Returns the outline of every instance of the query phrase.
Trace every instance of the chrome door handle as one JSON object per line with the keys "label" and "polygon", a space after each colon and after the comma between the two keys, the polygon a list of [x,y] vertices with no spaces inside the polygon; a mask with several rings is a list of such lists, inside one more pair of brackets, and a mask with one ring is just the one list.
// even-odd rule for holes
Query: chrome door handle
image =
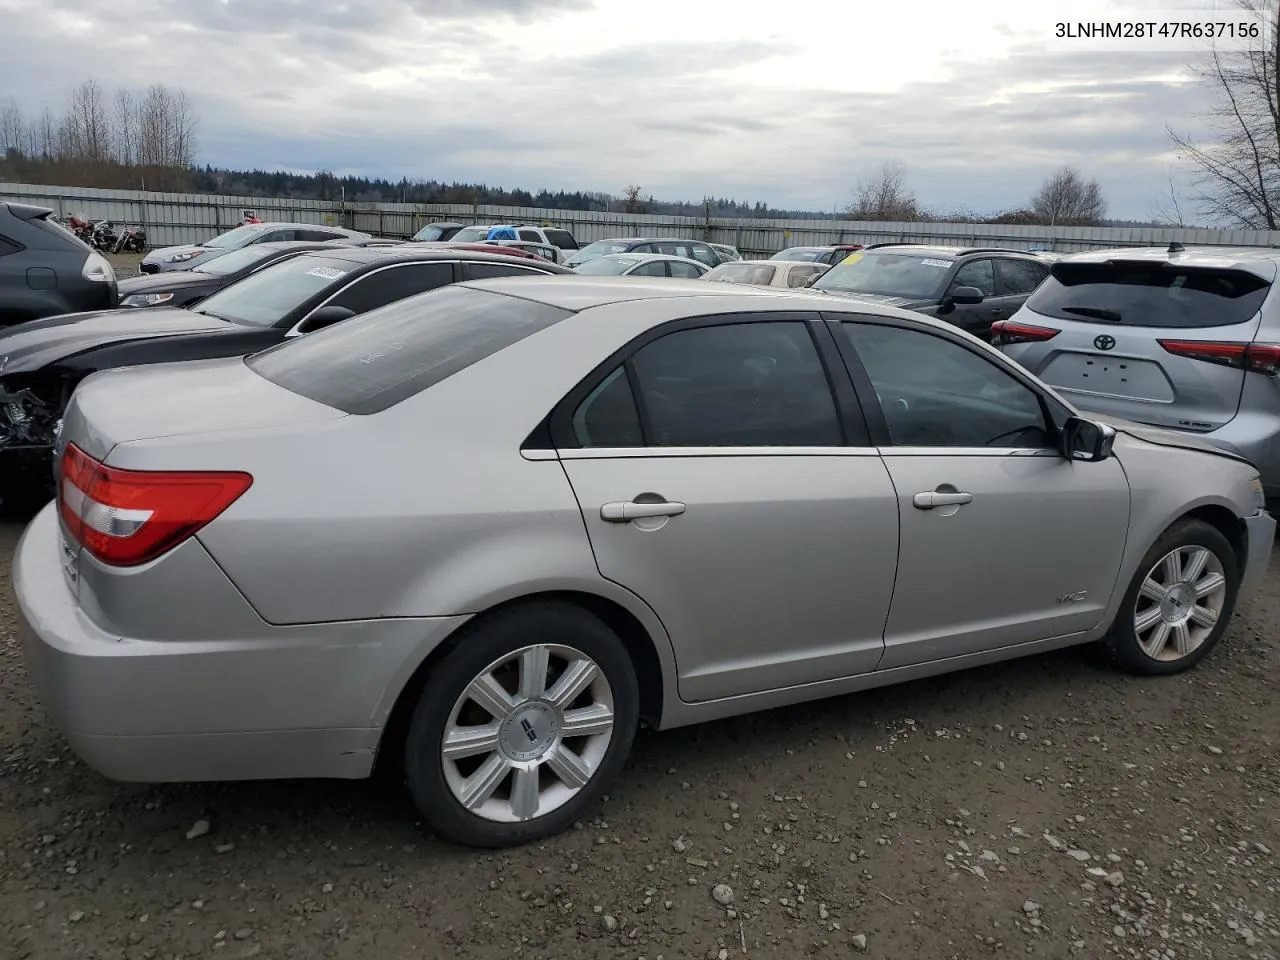
{"label": "chrome door handle", "polygon": [[949,492],[929,491],[915,494],[913,498],[913,504],[917,509],[928,510],[938,507],[968,504],[974,499],[972,493],[962,492]]}
{"label": "chrome door handle", "polygon": [[602,505],[600,515],[603,520],[611,522],[627,522],[638,519],[675,516],[685,513],[686,503],[672,501],[652,502],[632,502],[613,502]]}

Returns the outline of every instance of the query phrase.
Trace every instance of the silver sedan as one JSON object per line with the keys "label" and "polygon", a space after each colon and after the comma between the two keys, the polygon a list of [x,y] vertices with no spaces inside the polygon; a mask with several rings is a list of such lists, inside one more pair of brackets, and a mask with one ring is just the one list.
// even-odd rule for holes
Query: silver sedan
{"label": "silver sedan", "polygon": [[247,358],[119,369],[91,376],[74,393],[58,443],[59,495],[26,530],[13,564],[27,659],[51,716],[86,763],[111,778],[148,781],[367,776],[380,753],[399,760],[425,821],[456,842],[495,847],[544,837],[587,815],[623,765],[640,722],[665,729],[1095,641],[1132,674],[1176,674],[1206,657],[1267,567],[1275,529],[1251,464],[1179,434],[1081,416],[1053,391],[979,340],[918,314],[815,294],[672,280],[552,277],[474,281],[412,298]]}

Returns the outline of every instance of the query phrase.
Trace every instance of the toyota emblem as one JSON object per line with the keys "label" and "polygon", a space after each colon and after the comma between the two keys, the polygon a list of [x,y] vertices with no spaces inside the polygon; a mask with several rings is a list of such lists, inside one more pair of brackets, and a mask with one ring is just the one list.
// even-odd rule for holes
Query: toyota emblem
{"label": "toyota emblem", "polygon": [[1116,344],[1116,340],[1113,336],[1104,334],[1095,337],[1093,343],[1096,348],[1104,351],[1113,349]]}

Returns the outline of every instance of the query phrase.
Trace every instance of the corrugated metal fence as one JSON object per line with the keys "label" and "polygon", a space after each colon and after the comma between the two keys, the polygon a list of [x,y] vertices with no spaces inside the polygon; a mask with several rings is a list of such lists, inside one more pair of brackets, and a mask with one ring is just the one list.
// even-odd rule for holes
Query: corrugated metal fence
{"label": "corrugated metal fence", "polygon": [[236,225],[249,209],[265,220],[335,224],[381,236],[407,238],[425,224],[438,220],[483,223],[529,222],[560,226],[572,232],[580,243],[616,236],[675,236],[732,244],[746,256],[768,256],[787,246],[906,241],[1069,251],[1119,246],[1164,245],[1175,240],[1188,244],[1280,246],[1280,231],[1256,231],[1162,228],[1047,227],[986,224],[864,222],[683,217],[482,205],[331,202],[283,198],[256,198],[0,183],[0,199],[52,207],[61,216],[73,215],[143,225],[152,246],[198,242]]}

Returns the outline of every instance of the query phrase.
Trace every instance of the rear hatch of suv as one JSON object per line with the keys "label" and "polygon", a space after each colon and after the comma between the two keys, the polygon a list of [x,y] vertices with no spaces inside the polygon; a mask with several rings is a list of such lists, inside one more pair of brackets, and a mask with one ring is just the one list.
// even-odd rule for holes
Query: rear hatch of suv
{"label": "rear hatch of suv", "polygon": [[1247,376],[1254,372],[1270,376],[1280,359],[1276,346],[1256,343],[1263,304],[1275,278],[1275,266],[1270,260],[1185,264],[1172,259],[1116,258],[1105,260],[1055,262],[1050,275],[1012,319],[994,325],[993,344],[1084,409],[1163,427],[1206,432],[1221,427],[1236,416]]}

